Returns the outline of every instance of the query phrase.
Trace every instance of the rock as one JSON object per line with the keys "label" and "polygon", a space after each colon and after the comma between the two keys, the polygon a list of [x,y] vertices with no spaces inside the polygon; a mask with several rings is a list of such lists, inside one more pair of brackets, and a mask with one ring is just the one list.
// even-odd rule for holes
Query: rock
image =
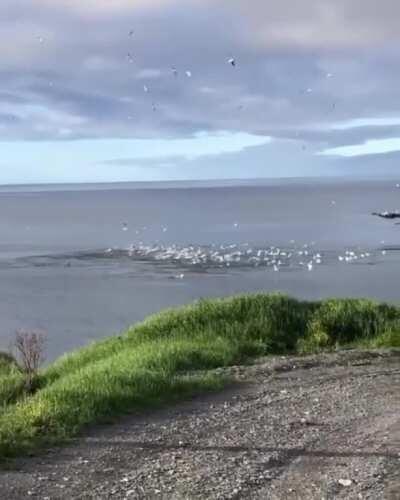
{"label": "rock", "polygon": [[339,478],[338,483],[341,485],[345,487],[347,487],[351,486],[352,482],[352,480],[348,479],[340,479]]}

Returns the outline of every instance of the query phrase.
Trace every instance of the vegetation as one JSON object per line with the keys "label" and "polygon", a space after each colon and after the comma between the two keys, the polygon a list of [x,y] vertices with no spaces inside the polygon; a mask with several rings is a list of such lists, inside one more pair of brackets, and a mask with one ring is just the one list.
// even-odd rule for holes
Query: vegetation
{"label": "vegetation", "polygon": [[44,360],[45,341],[46,339],[43,333],[32,331],[21,331],[16,331],[15,344],[15,349],[18,357],[17,360],[25,378],[25,388],[27,393],[31,393],[35,391],[37,382],[39,378],[39,369]]}
{"label": "vegetation", "polygon": [[125,412],[158,405],[202,391],[220,389],[226,381],[208,369],[246,362],[258,355],[313,352],[345,346],[384,347],[400,347],[400,308],[365,300],[330,300],[319,302],[302,302],[280,294],[257,294],[214,300],[203,300],[189,306],[160,313],[131,328],[122,335],[92,344],[85,348],[62,357],[45,369],[35,374],[34,394],[27,391],[23,371],[12,358],[0,355],[0,458],[33,451],[41,446],[62,441],[78,433],[85,425],[107,420]]}
{"label": "vegetation", "polygon": [[14,358],[10,354],[2,352],[0,352],[0,375],[7,374],[11,369],[13,365],[16,366],[17,364]]}
{"label": "vegetation", "polygon": [[24,377],[15,359],[9,354],[0,352],[0,415],[7,405],[15,401],[24,394]]}

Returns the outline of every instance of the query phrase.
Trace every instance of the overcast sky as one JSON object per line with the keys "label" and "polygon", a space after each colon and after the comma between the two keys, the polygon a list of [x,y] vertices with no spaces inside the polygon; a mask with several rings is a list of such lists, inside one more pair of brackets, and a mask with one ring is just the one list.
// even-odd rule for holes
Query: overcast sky
{"label": "overcast sky", "polygon": [[0,183],[86,182],[339,175],[368,176],[396,176],[400,162],[400,31],[398,27],[400,3],[395,0],[204,0],[2,0],[0,6],[0,149]]}

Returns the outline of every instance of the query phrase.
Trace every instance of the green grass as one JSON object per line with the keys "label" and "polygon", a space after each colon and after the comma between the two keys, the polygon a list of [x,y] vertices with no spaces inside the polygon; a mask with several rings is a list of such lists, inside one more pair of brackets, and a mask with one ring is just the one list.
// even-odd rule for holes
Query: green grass
{"label": "green grass", "polygon": [[321,302],[302,302],[280,294],[257,294],[214,300],[203,300],[189,306],[162,312],[127,330],[123,335],[110,338],[60,358],[39,374],[35,382],[36,392],[30,395],[25,392],[24,375],[12,359],[0,355],[0,459],[33,451],[45,445],[61,442],[77,434],[88,424],[106,421],[126,412],[144,408],[155,407],[199,392],[220,389],[226,381],[209,369],[245,362],[258,355],[317,352],[349,345],[367,347],[400,347],[400,308],[365,300],[329,300]]}
{"label": "green grass", "polygon": [[15,401],[24,394],[25,382],[24,377],[15,360],[12,356],[6,353],[0,352],[0,414],[4,411],[9,404]]}

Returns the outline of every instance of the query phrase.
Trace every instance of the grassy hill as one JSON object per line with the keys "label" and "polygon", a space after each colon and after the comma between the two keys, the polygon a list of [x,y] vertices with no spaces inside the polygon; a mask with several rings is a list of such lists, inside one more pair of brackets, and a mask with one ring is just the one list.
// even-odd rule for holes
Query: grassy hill
{"label": "grassy hill", "polygon": [[0,459],[34,451],[40,447],[61,442],[77,434],[88,424],[105,421],[132,410],[161,405],[203,391],[220,389],[227,382],[214,372],[208,373],[208,369],[248,362],[254,357],[271,354],[308,353],[347,347],[400,347],[400,308],[367,300],[351,299],[335,299],[318,302],[304,302],[279,294],[256,294],[213,300],[203,300],[186,307],[164,311],[129,329],[124,333],[63,356],[36,376],[34,393],[27,393],[24,374],[10,355],[0,354]]}

